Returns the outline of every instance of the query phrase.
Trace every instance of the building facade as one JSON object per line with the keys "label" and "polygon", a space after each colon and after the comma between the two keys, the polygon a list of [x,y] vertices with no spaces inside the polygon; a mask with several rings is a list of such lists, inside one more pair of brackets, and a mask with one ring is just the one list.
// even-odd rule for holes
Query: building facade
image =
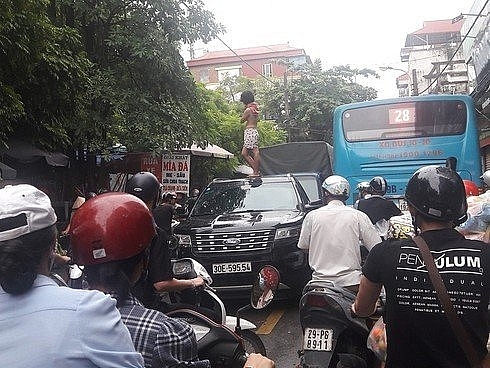
{"label": "building facade", "polygon": [[462,45],[465,63],[467,64],[471,80],[470,85],[470,92],[475,102],[479,124],[480,138],[480,146],[482,157],[482,166],[484,171],[490,169],[490,13],[490,4],[484,0],[475,0],[471,8],[467,14],[461,15],[464,20],[462,31],[464,37]]}
{"label": "building facade", "polygon": [[308,63],[311,63],[310,57],[306,54],[304,49],[292,47],[287,44],[278,44],[280,45],[261,46],[232,50],[215,51],[209,52],[200,57],[192,59],[187,61],[187,65],[195,80],[205,84],[207,88],[213,89],[217,88],[226,77],[236,77],[240,76],[252,79],[264,78],[271,79],[283,78],[288,69],[292,66]]}
{"label": "building facade", "polygon": [[396,80],[400,96],[431,94],[456,94],[461,93],[465,94],[469,92],[469,84],[468,71],[461,45],[461,29],[465,19],[424,21],[422,28],[407,35],[405,44],[400,53],[401,61],[407,63],[407,73]]}

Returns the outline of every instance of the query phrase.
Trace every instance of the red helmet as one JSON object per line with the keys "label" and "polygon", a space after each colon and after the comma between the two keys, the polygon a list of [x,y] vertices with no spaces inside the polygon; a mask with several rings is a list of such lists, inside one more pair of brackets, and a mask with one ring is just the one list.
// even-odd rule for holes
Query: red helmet
{"label": "red helmet", "polygon": [[152,215],[143,201],[133,195],[119,192],[111,192],[96,196],[88,201],[75,212],[70,224],[70,241],[72,246],[74,262],[80,265],[93,265],[131,258],[145,250],[150,244],[156,232]]}
{"label": "red helmet", "polygon": [[473,182],[469,180],[463,180],[464,185],[465,189],[466,196],[478,196],[479,194],[479,189],[476,183]]}

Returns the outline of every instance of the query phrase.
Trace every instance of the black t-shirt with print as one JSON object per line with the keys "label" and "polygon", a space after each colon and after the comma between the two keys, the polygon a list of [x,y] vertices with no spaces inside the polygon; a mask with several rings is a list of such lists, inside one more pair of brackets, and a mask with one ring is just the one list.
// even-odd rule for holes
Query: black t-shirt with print
{"label": "black t-shirt with print", "polygon": [[[427,272],[421,255],[415,243],[410,239],[389,239],[377,245],[371,250],[363,267],[363,273],[371,282],[384,284],[387,299],[385,315],[387,326],[388,354],[386,368],[395,367],[399,368],[408,367],[428,368],[443,367],[469,367],[463,351],[460,347],[440,304]],[[473,345],[481,357],[485,354],[488,335],[487,313],[489,298],[490,246],[480,241],[468,240],[453,229],[425,231],[422,236],[428,245],[456,310],[470,336]]]}

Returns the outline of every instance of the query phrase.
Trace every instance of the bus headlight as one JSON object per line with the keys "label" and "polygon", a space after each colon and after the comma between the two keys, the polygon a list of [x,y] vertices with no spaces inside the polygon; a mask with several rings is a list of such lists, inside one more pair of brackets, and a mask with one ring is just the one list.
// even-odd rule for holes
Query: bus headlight
{"label": "bus headlight", "polygon": [[276,230],[275,239],[276,240],[287,238],[295,237],[299,236],[300,231],[301,227],[296,226],[294,227],[280,228]]}
{"label": "bus headlight", "polygon": [[176,238],[178,247],[182,247],[187,248],[191,246],[191,237],[190,235],[174,234],[174,235]]}

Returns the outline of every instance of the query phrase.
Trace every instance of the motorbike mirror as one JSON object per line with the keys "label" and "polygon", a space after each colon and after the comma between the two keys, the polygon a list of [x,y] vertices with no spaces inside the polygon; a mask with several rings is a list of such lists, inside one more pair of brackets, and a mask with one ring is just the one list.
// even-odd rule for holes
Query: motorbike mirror
{"label": "motorbike mirror", "polygon": [[168,240],[168,246],[171,251],[175,251],[178,248],[179,244],[179,240],[177,236],[173,235],[170,238],[169,242]]}
{"label": "motorbike mirror", "polygon": [[251,304],[254,309],[260,309],[264,308],[269,305],[272,301],[274,297],[274,293],[278,288],[280,280],[280,275],[278,270],[272,266],[268,265],[261,268],[259,272],[252,288],[251,297]]}

